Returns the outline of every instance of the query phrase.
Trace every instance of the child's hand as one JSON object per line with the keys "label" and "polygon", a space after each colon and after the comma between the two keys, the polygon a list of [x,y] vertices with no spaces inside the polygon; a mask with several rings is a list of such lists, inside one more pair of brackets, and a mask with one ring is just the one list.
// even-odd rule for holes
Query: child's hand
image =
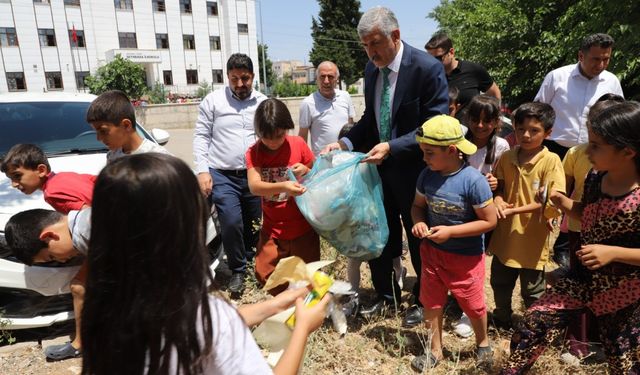
{"label": "child's hand", "polygon": [[576,252],[576,254],[583,265],[590,270],[595,270],[600,268],[608,264],[613,261],[614,257],[614,253],[611,246],[597,244],[583,245],[581,249]]}
{"label": "child's hand", "polygon": [[308,333],[312,332],[319,328],[326,316],[326,309],[328,304],[332,297],[330,293],[327,293],[320,302],[313,306],[305,306],[302,298],[298,298],[296,301],[295,316],[295,329],[302,329]]}
{"label": "child's hand", "polygon": [[498,180],[495,176],[490,173],[488,173],[484,176],[487,178],[487,181],[489,184],[491,191],[495,191],[497,188],[498,184]]}
{"label": "child's hand", "polygon": [[290,181],[286,181],[284,182],[285,186],[285,190],[289,195],[294,196],[298,196],[302,194],[306,191],[306,188],[297,182]]}
{"label": "child's hand", "polygon": [[427,237],[431,232],[425,222],[419,222],[415,224],[414,225],[411,231],[414,236],[421,239]]}
{"label": "child's hand", "polygon": [[296,300],[299,298],[304,298],[310,291],[311,286],[309,283],[308,287],[304,287],[288,289],[275,296],[271,301],[273,307],[277,313],[285,310],[295,304]]}
{"label": "child's hand", "polygon": [[562,200],[565,196],[564,194],[554,189],[552,189],[549,194],[549,199],[556,207],[560,207],[561,206]]}
{"label": "child's hand", "polygon": [[504,200],[500,197],[496,197],[494,200],[494,204],[496,208],[497,215],[499,219],[504,219],[511,214],[513,214],[512,213],[511,209],[515,206],[513,204],[509,204],[503,201]]}
{"label": "child's hand", "polygon": [[309,170],[310,169],[303,164],[301,163],[297,163],[290,167],[292,173],[296,176],[294,177],[299,178],[307,174]]}
{"label": "child's hand", "polygon": [[447,226],[436,226],[431,228],[431,233],[425,237],[436,243],[440,244],[445,242],[451,238],[451,228]]}

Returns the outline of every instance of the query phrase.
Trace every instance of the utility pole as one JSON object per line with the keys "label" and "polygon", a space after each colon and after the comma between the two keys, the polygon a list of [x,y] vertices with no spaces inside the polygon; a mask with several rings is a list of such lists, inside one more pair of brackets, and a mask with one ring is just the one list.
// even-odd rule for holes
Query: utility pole
{"label": "utility pole", "polygon": [[261,2],[262,1],[258,0],[260,17],[260,28],[261,36],[262,52],[261,50],[262,58],[262,66],[264,82],[264,94],[268,96],[269,94],[268,82],[266,72],[265,43],[264,41],[263,30],[264,29],[263,22],[261,7]]}

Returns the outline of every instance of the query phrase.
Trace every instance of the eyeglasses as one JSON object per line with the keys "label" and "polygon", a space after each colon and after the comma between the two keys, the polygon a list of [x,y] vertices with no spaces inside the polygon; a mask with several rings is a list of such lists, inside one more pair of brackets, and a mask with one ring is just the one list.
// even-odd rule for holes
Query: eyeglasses
{"label": "eyeglasses", "polygon": [[449,53],[443,53],[445,54],[435,56],[434,54],[433,56],[434,58],[440,61],[442,61],[444,57],[445,56]]}

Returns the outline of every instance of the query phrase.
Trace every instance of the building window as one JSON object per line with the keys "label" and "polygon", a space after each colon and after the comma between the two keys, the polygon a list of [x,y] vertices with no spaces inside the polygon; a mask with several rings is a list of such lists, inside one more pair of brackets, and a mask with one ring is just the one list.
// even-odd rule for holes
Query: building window
{"label": "building window", "polygon": [[169,45],[168,34],[156,34],[156,48],[159,49],[168,49]]}
{"label": "building window", "polygon": [[218,16],[218,6],[217,2],[209,1],[208,0],[206,4],[207,10],[207,14],[210,16]]}
{"label": "building window", "polygon": [[188,50],[193,50],[195,49],[195,45],[194,36],[192,35],[183,35],[183,46],[185,50],[190,49]]}
{"label": "building window", "polygon": [[75,73],[76,83],[77,89],[83,89],[88,88],[86,84],[86,79],[89,75],[90,77],[90,72],[86,71],[81,71],[83,72],[77,72]]}
{"label": "building window", "polygon": [[119,44],[120,48],[137,48],[136,33],[118,33],[119,39]]}
{"label": "building window", "polygon": [[171,70],[164,70],[163,73],[163,80],[165,85],[173,85],[172,72]]}
{"label": "building window", "polygon": [[75,30],[75,39],[74,36],[74,30],[69,30],[69,36],[71,43],[72,46],[77,45],[75,46],[83,48],[86,47],[85,42],[84,31],[82,30]]}
{"label": "building window", "polygon": [[188,84],[198,84],[198,77],[197,70],[186,70],[187,85]]}
{"label": "building window", "polygon": [[248,24],[240,24],[239,22],[238,27],[238,33],[248,33]]}
{"label": "building window", "polygon": [[5,46],[19,46],[16,32],[15,28],[0,28],[0,46],[4,47]]}
{"label": "building window", "polygon": [[213,69],[212,72],[212,83],[217,84],[215,83],[219,84],[223,83],[223,71],[220,69]]}
{"label": "building window", "polygon": [[56,46],[55,32],[54,29],[38,29],[40,44],[42,47],[47,46]]}
{"label": "building window", "polygon": [[153,0],[152,3],[153,11],[158,12],[165,12],[165,1],[163,0]]}
{"label": "building window", "polygon": [[220,50],[221,48],[220,36],[210,36],[210,49],[213,50]]}
{"label": "building window", "polygon": [[181,13],[192,13],[191,0],[179,0],[180,8]]}
{"label": "building window", "polygon": [[[80,0],[64,0],[64,4],[70,6],[80,6]],[[47,2],[49,2],[48,0]]]}
{"label": "building window", "polygon": [[133,8],[132,0],[114,0],[114,4],[116,9],[128,10],[132,10]]}
{"label": "building window", "polygon": [[33,3],[50,4],[50,0],[33,0]]}
{"label": "building window", "polygon": [[23,72],[7,72],[6,77],[9,91],[22,91],[26,90],[26,83]]}
{"label": "building window", "polygon": [[45,72],[45,77],[48,91],[49,90],[56,90],[63,89],[63,86],[61,72]]}

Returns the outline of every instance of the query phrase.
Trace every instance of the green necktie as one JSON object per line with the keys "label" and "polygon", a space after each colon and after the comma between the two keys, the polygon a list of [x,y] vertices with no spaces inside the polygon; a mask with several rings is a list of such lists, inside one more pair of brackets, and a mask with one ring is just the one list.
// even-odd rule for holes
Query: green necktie
{"label": "green necktie", "polygon": [[391,134],[391,126],[390,93],[390,89],[389,74],[391,71],[387,66],[381,69],[383,76],[383,86],[381,94],[380,111],[380,142],[386,142],[390,140]]}

